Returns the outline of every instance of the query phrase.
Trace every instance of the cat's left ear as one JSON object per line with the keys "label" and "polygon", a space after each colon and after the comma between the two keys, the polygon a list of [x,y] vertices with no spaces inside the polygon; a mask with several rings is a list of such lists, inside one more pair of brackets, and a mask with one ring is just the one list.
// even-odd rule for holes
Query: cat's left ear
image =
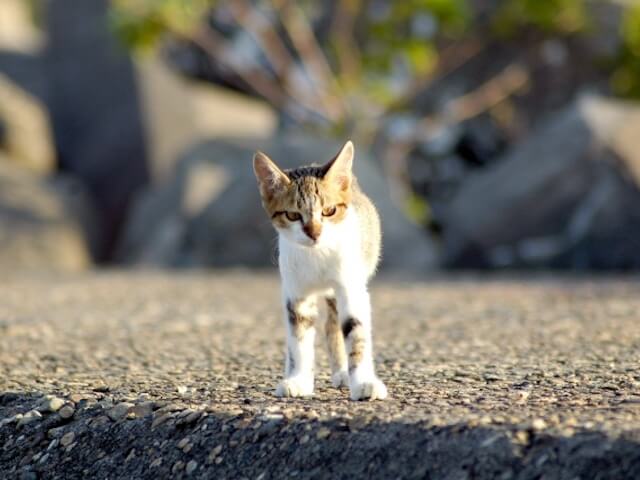
{"label": "cat's left ear", "polygon": [[267,155],[259,151],[254,154],[253,163],[254,171],[262,196],[268,199],[272,197],[275,193],[290,183],[290,179]]}
{"label": "cat's left ear", "polygon": [[324,173],[324,178],[338,183],[341,189],[345,191],[350,189],[352,181],[352,170],[354,155],[354,146],[351,140],[348,140],[345,144],[335,158],[330,161],[323,167]]}

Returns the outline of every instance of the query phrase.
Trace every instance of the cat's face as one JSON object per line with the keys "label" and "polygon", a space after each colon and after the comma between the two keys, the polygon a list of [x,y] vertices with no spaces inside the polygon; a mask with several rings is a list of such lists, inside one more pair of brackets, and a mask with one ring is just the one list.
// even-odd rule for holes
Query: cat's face
{"label": "cat's face", "polygon": [[262,203],[276,230],[290,242],[309,247],[328,246],[337,241],[339,225],[346,217],[351,199],[352,169],[354,151],[352,142],[347,142],[338,155],[332,160],[323,166],[304,167],[283,172],[264,153],[258,152],[254,157],[254,169],[262,199]]}

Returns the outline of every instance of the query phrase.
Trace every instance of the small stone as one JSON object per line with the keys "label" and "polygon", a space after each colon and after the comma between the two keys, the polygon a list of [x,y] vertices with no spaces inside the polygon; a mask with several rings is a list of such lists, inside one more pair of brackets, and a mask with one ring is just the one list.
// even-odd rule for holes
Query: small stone
{"label": "small stone", "polygon": [[0,420],[0,427],[4,427],[4,426],[9,424],[12,423],[17,420],[16,417],[17,416],[13,416]]}
{"label": "small stone", "polygon": [[185,420],[184,418],[184,423],[188,424],[196,421],[201,417],[203,412],[201,411],[195,411],[186,416]]}
{"label": "small stone", "polygon": [[22,426],[27,425],[42,418],[42,416],[40,412],[36,410],[31,410],[23,415],[18,421],[18,426]]}
{"label": "small stone", "polygon": [[177,445],[178,450],[179,449],[183,449],[189,442],[189,437],[185,437],[179,441]]}
{"label": "small stone", "polygon": [[59,440],[56,438],[54,438],[50,443],[47,448],[47,451],[49,451],[55,448],[56,448],[59,443]]}
{"label": "small stone", "polygon": [[70,405],[65,405],[65,406],[61,408],[58,412],[58,413],[62,419],[68,419],[72,417],[75,413],[75,409]]}
{"label": "small stone", "polygon": [[186,444],[182,450],[185,454],[189,452],[193,447],[194,446],[190,443]]}
{"label": "small stone", "polygon": [[187,388],[186,386],[177,386],[177,392],[182,395],[186,394],[188,389]]}
{"label": "small stone", "polygon": [[38,410],[42,412],[56,412],[63,407],[66,402],[62,399],[58,397],[52,396],[47,396],[42,399],[39,406]]}
{"label": "small stone", "polygon": [[531,425],[534,430],[542,430],[546,428],[547,424],[544,420],[540,418],[537,418],[533,420]]}
{"label": "small stone", "polygon": [[169,420],[170,419],[174,417],[174,414],[171,412],[165,414],[157,416],[152,422],[151,427],[153,429]]}
{"label": "small stone", "polygon": [[64,433],[64,431],[65,427],[55,427],[57,428],[52,428],[48,430],[47,434],[49,438],[53,438],[56,439],[61,437]]}
{"label": "small stone", "polygon": [[46,453],[40,458],[39,463],[41,463],[42,464],[46,462],[49,457],[49,455],[50,454]]}
{"label": "small stone", "polygon": [[177,461],[173,466],[171,471],[173,472],[171,473],[176,473],[184,468],[184,462],[180,461]]}
{"label": "small stone", "polygon": [[520,430],[516,432],[515,437],[516,441],[521,444],[527,444],[529,440],[529,433],[523,430]]}
{"label": "small stone", "polygon": [[153,402],[146,401],[148,402],[143,402],[139,404],[134,405],[128,412],[138,418],[143,418],[149,415],[153,412]]}
{"label": "small stone", "polygon": [[492,419],[491,417],[487,415],[484,415],[478,419],[479,424],[482,425],[489,425],[492,423]]}
{"label": "small stone", "polygon": [[194,460],[192,460],[188,462],[186,468],[186,474],[189,475],[195,471],[198,466],[198,463]]}
{"label": "small stone", "polygon": [[221,445],[217,445],[219,446],[214,447],[209,454],[209,457],[213,459],[214,458],[218,456],[221,452],[223,448],[223,446]]}
{"label": "small stone", "polygon": [[130,408],[134,406],[133,404],[126,402],[120,402],[112,408],[107,411],[107,416],[113,421],[118,421],[125,418],[128,413]]}
{"label": "small stone", "polygon": [[310,439],[309,435],[306,434],[301,437],[299,442],[300,444],[304,444],[308,443]]}
{"label": "small stone", "polygon": [[223,457],[222,456],[218,456],[215,460],[215,464],[218,465],[222,463],[223,459]]}
{"label": "small stone", "polygon": [[60,444],[64,447],[66,447],[72,443],[74,441],[75,437],[75,433],[73,432],[69,432],[65,434],[64,434],[60,440]]}
{"label": "small stone", "polygon": [[87,395],[82,394],[78,393],[73,393],[68,397],[72,402],[77,403],[87,398]]}
{"label": "small stone", "polygon": [[319,429],[316,434],[316,438],[320,439],[324,439],[330,436],[331,432],[331,431],[329,428],[323,427]]}
{"label": "small stone", "polygon": [[162,463],[163,459],[161,457],[156,459],[150,464],[150,468],[155,468],[159,467]]}
{"label": "small stone", "polygon": [[135,458],[136,454],[135,453],[135,449],[132,449],[128,455],[125,460],[125,464],[126,463],[130,461]]}

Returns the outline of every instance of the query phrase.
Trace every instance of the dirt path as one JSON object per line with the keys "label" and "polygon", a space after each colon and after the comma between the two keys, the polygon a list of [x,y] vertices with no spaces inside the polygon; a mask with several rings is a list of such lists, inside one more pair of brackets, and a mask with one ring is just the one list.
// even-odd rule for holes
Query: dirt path
{"label": "dirt path", "polygon": [[446,278],[415,282],[382,279],[373,285],[376,358],[392,398],[384,402],[350,402],[347,393],[330,388],[326,355],[320,347],[316,396],[305,400],[277,400],[271,394],[282,369],[283,340],[277,278],[272,273],[234,272],[199,274],[124,273],[114,272],[62,278],[54,276],[11,276],[0,287],[0,478],[335,478],[600,478],[640,478],[640,278],[578,280],[546,278],[532,281]]}

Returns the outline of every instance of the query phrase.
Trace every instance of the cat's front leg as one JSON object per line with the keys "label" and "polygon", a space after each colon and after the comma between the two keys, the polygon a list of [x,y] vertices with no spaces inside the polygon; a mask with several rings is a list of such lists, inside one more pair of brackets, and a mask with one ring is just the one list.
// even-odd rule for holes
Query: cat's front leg
{"label": "cat's front leg", "polygon": [[348,359],[350,395],[352,400],[368,400],[383,399],[387,397],[387,389],[383,382],[376,376],[373,362],[371,313],[370,298],[366,286],[351,286],[341,289],[337,292],[338,306]]}
{"label": "cat's front leg", "polygon": [[314,384],[314,357],[315,321],[318,312],[316,303],[314,298],[298,299],[288,297],[285,301],[285,320],[287,335],[287,347],[285,367],[285,377],[278,385],[276,389],[276,395],[280,397],[294,397],[309,396],[313,394]]}
{"label": "cat's front leg", "polygon": [[331,382],[334,387],[339,388],[343,386],[348,388],[349,384],[348,363],[345,347],[345,344],[337,309],[337,303],[335,297],[326,298],[327,310],[327,317],[325,325],[325,334],[331,370]]}

